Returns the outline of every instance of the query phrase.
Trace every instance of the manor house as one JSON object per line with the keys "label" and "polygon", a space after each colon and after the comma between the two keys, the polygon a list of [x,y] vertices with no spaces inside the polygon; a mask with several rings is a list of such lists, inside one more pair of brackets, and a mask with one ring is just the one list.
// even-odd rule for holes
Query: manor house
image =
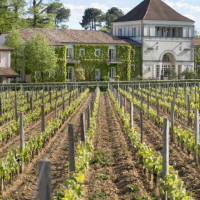
{"label": "manor house", "polygon": [[[113,80],[117,75],[122,80],[133,80],[141,76],[145,79],[168,79],[169,74],[167,69],[174,69],[179,79],[183,71],[194,71],[194,21],[178,13],[161,0],[145,0],[125,15],[112,23],[112,33],[108,33],[100,31],[82,30],[58,30],[33,28],[19,30],[20,34],[25,42],[29,40],[35,33],[40,33],[44,34],[49,44],[57,47],[62,46],[66,46],[66,78],[69,82],[75,80],[74,70],[79,67],[82,68],[85,74],[86,80]],[[3,45],[6,37],[9,33],[5,33],[0,36],[0,45]],[[20,72],[22,80],[24,76],[24,72]]]}

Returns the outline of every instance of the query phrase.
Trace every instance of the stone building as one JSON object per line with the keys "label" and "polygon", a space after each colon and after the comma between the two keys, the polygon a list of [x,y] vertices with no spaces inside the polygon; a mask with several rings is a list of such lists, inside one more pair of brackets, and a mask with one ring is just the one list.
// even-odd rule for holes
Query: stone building
{"label": "stone building", "polygon": [[[34,35],[38,33],[42,33],[46,37],[49,44],[57,47],[66,45],[66,77],[67,81],[72,81],[76,80],[75,73],[75,68],[82,68],[85,74],[87,80],[113,80],[117,75],[122,80],[133,80],[141,76],[145,79],[168,79],[169,75],[169,69],[174,69],[179,78],[183,71],[192,71],[197,68],[197,64],[194,64],[194,50],[194,21],[178,13],[161,0],[145,0],[125,15],[112,23],[112,32],[111,34],[100,31],[82,30],[75,30],[35,29],[20,29],[19,32],[25,43]],[[10,33],[0,34],[0,45],[4,43],[6,36]],[[21,72],[21,78],[25,74]]]}
{"label": "stone building", "polygon": [[194,69],[194,21],[178,13],[162,1],[160,0],[145,0],[137,6],[132,10],[122,17],[118,19],[113,22],[113,35],[122,38],[129,38],[138,42],[141,43],[142,49],[142,76],[147,79],[149,78],[160,79],[167,79],[168,75],[166,69],[173,68],[180,77],[181,72],[186,70],[193,71]]}

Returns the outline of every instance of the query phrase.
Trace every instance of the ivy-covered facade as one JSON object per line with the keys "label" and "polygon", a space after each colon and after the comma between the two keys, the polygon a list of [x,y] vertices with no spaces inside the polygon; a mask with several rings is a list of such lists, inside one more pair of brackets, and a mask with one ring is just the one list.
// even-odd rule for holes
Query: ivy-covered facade
{"label": "ivy-covered facade", "polygon": [[71,44],[67,46],[67,63],[66,67],[67,75],[67,81],[76,81],[77,77],[76,76],[76,69],[81,68],[83,71],[85,78],[85,80],[90,81],[99,80],[103,81],[110,80],[131,80],[141,75],[141,66],[142,62],[141,57],[141,46],[122,45],[96,44],[98,45],[92,44]]}
{"label": "ivy-covered facade", "polygon": [[199,77],[200,75],[200,38],[195,38],[194,41],[194,64],[195,70],[197,73]]}

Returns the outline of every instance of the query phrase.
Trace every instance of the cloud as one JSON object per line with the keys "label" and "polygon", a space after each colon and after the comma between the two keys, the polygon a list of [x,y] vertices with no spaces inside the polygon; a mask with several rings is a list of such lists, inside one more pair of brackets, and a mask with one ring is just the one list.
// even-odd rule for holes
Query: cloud
{"label": "cloud", "polygon": [[165,3],[169,4],[168,5],[176,10],[177,9],[184,9],[184,10],[189,12],[191,13],[195,13],[199,14],[200,6],[195,5],[190,3],[180,1],[172,2],[174,1],[165,0]]}

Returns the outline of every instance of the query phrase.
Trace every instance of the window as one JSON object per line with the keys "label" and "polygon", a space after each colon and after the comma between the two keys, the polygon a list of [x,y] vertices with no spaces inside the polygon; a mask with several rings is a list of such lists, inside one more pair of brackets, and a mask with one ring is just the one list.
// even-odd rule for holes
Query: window
{"label": "window", "polygon": [[109,52],[109,57],[110,61],[115,61],[116,59],[116,50],[114,49],[110,49]]}
{"label": "window", "polygon": [[72,80],[73,76],[73,68],[72,67],[68,67],[67,70],[67,80]]}
{"label": "window", "polygon": [[67,57],[68,59],[72,59],[73,57],[73,48],[67,48]]}
{"label": "window", "polygon": [[100,49],[96,49],[96,56],[100,56]]}
{"label": "window", "polygon": [[169,56],[166,54],[163,56],[163,62],[169,62],[170,60]]}
{"label": "window", "polygon": [[80,54],[81,56],[85,56],[85,49],[80,49]]}
{"label": "window", "polygon": [[135,55],[135,50],[133,49],[131,49],[131,57],[134,57]]}
{"label": "window", "polygon": [[118,31],[118,36],[122,36],[122,28],[119,28]]}
{"label": "window", "polygon": [[133,27],[132,32],[133,30],[133,37],[137,36],[136,35],[136,27]]}
{"label": "window", "polygon": [[134,72],[135,70],[135,64],[132,64],[131,67],[131,72]]}
{"label": "window", "polygon": [[116,74],[116,70],[115,67],[111,67],[110,70],[110,74],[109,74],[111,79],[113,79]]}

